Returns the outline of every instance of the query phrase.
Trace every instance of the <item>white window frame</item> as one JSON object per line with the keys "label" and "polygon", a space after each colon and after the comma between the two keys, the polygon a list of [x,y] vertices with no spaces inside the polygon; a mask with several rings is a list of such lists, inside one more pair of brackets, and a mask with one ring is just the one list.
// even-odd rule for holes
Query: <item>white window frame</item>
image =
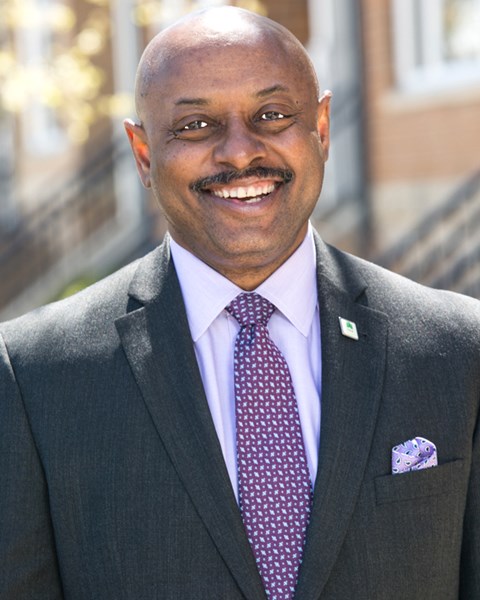
{"label": "white window frame", "polygon": [[[23,146],[30,154],[38,156],[48,156],[62,153],[68,145],[66,133],[58,124],[52,109],[33,98],[21,114],[21,125]],[[40,67],[45,58],[50,55],[51,33],[46,27],[45,23],[40,22],[36,27],[18,28],[16,35],[16,43],[18,55],[25,66],[33,68]],[[40,11],[46,11],[52,0],[35,0],[35,4],[39,7]]]}
{"label": "white window frame", "polygon": [[[480,57],[471,60],[445,61],[442,55],[442,8],[443,0],[391,0],[394,61],[397,88],[402,92],[413,93],[447,91],[460,86],[480,86]],[[418,64],[417,54],[421,55],[421,63]],[[475,0],[480,4],[480,0]]]}

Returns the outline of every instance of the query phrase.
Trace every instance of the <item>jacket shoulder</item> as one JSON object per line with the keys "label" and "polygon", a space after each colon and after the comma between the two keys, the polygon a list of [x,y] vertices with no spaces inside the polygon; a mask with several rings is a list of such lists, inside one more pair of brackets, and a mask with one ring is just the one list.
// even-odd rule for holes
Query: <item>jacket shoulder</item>
{"label": "jacket shoulder", "polygon": [[162,249],[158,248],[149,254],[131,263],[105,278],[68,298],[40,307],[22,316],[0,324],[0,332],[11,355],[18,354],[23,357],[43,355],[52,356],[58,355],[68,347],[70,355],[88,346],[91,352],[108,344],[116,343],[117,337],[115,326],[115,320],[139,306],[129,293],[133,282],[140,277],[145,281],[152,281],[151,288],[158,286],[159,270],[163,260]]}
{"label": "jacket shoulder", "polygon": [[423,330],[446,335],[452,334],[464,336],[464,341],[470,340],[475,346],[480,347],[480,300],[450,291],[435,289],[418,283],[366,260],[352,255],[327,245],[326,254],[326,267],[320,266],[331,279],[336,279],[337,285],[350,294],[356,295],[356,301],[382,313],[387,316],[391,324],[396,324],[406,332],[419,327]]}

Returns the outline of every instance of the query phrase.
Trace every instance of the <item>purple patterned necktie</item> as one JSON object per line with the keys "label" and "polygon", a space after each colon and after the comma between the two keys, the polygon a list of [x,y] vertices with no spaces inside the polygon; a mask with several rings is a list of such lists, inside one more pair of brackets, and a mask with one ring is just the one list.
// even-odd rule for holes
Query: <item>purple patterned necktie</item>
{"label": "purple patterned necktie", "polygon": [[291,600],[294,596],[311,506],[312,492],[297,405],[289,370],[284,357],[268,335],[267,323],[276,307],[257,293],[240,293],[226,309],[233,315],[241,327],[236,339],[234,355],[234,376],[236,407],[237,445],[239,500],[243,521],[269,600]]}

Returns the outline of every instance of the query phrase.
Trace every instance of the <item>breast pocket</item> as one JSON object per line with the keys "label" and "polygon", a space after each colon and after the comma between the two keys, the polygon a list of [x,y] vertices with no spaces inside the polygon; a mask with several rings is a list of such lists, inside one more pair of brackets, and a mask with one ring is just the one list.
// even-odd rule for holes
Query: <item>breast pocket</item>
{"label": "breast pocket", "polygon": [[466,477],[464,461],[459,459],[431,468],[392,475],[383,476],[375,478],[375,493],[377,505],[393,502],[397,502],[445,494],[458,491],[464,486]]}

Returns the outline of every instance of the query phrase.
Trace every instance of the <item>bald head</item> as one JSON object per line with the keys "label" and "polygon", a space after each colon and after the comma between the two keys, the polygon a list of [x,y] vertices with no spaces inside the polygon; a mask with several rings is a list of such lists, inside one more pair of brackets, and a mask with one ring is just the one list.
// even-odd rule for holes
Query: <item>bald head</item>
{"label": "bald head", "polygon": [[[135,95],[137,113],[143,122],[145,101],[155,83],[161,85],[163,77],[170,75],[171,68],[176,68],[182,56],[200,50],[210,49],[217,59],[224,50],[239,47],[250,49],[253,54],[257,48],[268,46],[271,50],[272,61],[281,53],[287,56],[289,61],[306,77],[316,97],[319,93],[318,83],[314,68],[302,44],[284,27],[270,19],[237,7],[226,6],[214,8],[209,8],[189,14],[161,32],[149,43],[143,54],[137,71]],[[198,65],[198,76],[202,77],[202,61],[206,60],[204,53]]]}

